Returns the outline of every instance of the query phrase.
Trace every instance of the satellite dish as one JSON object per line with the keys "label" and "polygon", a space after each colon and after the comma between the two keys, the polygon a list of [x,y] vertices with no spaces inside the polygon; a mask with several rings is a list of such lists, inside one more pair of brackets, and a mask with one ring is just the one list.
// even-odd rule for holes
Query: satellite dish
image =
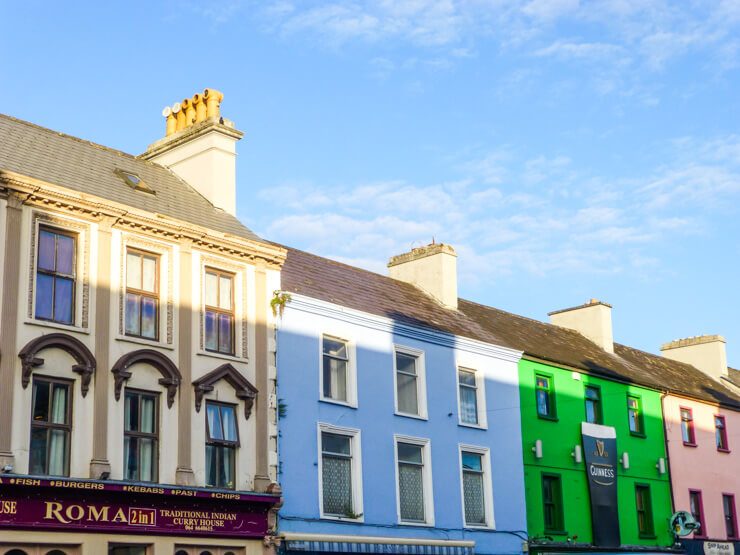
{"label": "satellite dish", "polygon": [[685,536],[697,531],[700,527],[700,523],[696,521],[696,520],[692,514],[686,511],[677,511],[670,519],[670,524],[672,532],[677,536]]}

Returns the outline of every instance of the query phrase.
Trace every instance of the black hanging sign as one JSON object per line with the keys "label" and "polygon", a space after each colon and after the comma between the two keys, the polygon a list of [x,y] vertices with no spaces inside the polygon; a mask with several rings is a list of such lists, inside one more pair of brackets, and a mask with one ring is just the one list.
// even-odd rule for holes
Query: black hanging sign
{"label": "black hanging sign", "polygon": [[583,422],[582,427],[582,437],[584,454],[590,494],[593,536],[594,545],[606,547],[618,547],[620,543],[620,537],[618,513],[617,470],[617,456],[616,433],[615,428],[611,427]]}

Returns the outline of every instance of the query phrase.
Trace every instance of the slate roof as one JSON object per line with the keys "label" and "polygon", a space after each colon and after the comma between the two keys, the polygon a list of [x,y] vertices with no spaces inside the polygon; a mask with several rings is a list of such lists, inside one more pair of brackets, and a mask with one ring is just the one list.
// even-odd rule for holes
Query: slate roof
{"label": "slate roof", "polygon": [[732,383],[739,388],[740,388],[740,370],[735,369],[731,368],[728,367],[728,375],[727,379]]}
{"label": "slate roof", "polygon": [[[204,197],[170,170],[162,166],[113,149],[44,128],[0,113],[0,171],[6,170],[80,192],[211,229],[235,236],[256,241],[265,242],[242,224],[233,216],[214,206]],[[134,190],[113,172],[118,169],[135,174],[155,191],[154,195]]]}
{"label": "slate roof", "polygon": [[[576,331],[520,316],[462,299],[458,300],[458,311],[446,309],[413,285],[284,246],[289,252],[281,273],[282,289],[288,291],[412,325],[462,336],[522,351],[531,357],[582,370],[607,378],[641,385],[715,403],[720,403],[740,410],[740,397],[723,384],[704,374],[692,366],[615,343],[615,354],[608,353]],[[734,375],[740,384],[740,371],[730,370]]]}

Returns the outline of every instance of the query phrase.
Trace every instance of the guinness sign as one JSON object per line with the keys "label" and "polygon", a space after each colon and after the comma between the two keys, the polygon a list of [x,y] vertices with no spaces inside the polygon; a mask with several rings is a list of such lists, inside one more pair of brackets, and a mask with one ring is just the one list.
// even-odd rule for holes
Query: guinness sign
{"label": "guinness sign", "polygon": [[617,461],[616,430],[612,427],[582,422],[582,440],[588,480],[591,505],[592,524],[594,544],[598,546],[609,547],[617,547],[621,544],[620,537],[618,514],[617,479]]}

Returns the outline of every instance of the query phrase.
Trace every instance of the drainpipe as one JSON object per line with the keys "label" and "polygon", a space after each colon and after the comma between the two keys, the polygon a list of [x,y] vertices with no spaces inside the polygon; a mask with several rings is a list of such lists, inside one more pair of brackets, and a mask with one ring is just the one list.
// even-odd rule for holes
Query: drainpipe
{"label": "drainpipe", "polygon": [[665,437],[666,463],[669,480],[669,486],[672,509],[672,513],[675,513],[676,509],[673,489],[672,484],[673,483],[671,471],[670,455],[670,451],[668,447],[669,442],[666,425],[666,421],[664,407],[664,402],[667,392],[665,391],[661,393],[661,414],[663,423],[664,439]]}

